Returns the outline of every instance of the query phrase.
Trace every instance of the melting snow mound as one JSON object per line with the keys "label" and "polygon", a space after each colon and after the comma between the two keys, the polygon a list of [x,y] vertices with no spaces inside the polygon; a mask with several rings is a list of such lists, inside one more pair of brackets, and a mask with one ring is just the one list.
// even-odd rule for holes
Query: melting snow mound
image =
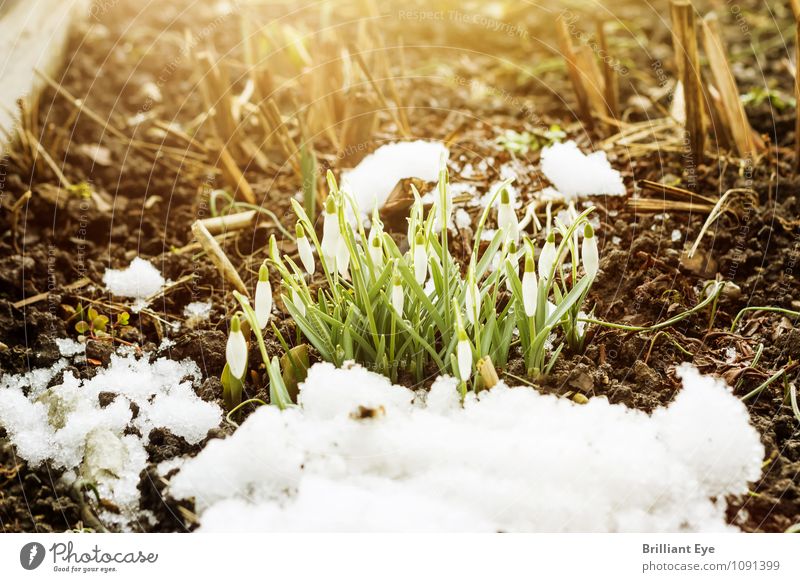
{"label": "melting snow mound", "polygon": [[470,395],[461,407],[453,379],[440,377],[425,397],[357,366],[338,370],[330,364],[315,364],[301,388],[299,407],[281,412],[275,407],[260,407],[228,439],[213,440],[172,479],[169,492],[177,498],[194,498],[203,531],[406,531],[647,531],[660,532],[729,530],[725,517],[725,495],[746,493],[748,482],[759,478],[764,450],[744,406],[722,381],[701,375],[687,364],[679,369],[684,387],[672,403],[650,415],[596,398],[584,406],[524,387],[510,388],[502,384],[478,396]]}
{"label": "melting snow mound", "polygon": [[563,143],[555,143],[541,151],[541,170],[565,198],[570,199],[592,195],[624,195],[626,191],[620,173],[612,168],[604,151],[598,151],[585,155],[573,140]]}
{"label": "melting snow mound", "polygon": [[450,151],[441,143],[421,140],[406,142],[400,142],[383,145],[366,157],[353,169],[342,173],[341,187],[353,195],[362,214],[369,215],[376,206],[380,208],[385,203],[398,181],[407,178],[418,178],[428,182],[437,180],[442,157],[447,159]]}

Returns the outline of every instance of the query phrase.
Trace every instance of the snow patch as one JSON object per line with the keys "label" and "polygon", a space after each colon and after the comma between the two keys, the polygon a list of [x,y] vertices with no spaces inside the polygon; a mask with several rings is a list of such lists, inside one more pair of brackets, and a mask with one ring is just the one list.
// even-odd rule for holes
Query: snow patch
{"label": "snow patch", "polygon": [[177,498],[194,498],[203,531],[317,531],[430,530],[463,531],[731,531],[725,520],[725,495],[747,492],[747,482],[759,478],[764,449],[743,405],[721,380],[703,376],[687,364],[679,370],[685,386],[672,404],[649,415],[597,398],[582,406],[526,387],[510,388],[502,384],[477,396],[470,394],[461,407],[454,379],[439,378],[425,397],[356,366],[344,370],[326,363],[313,365],[299,395],[300,406],[282,412],[274,407],[259,407],[228,439],[213,440],[172,479],[169,490]]}
{"label": "snow patch", "polygon": [[354,196],[361,213],[370,215],[375,207],[381,208],[399,180],[407,178],[417,178],[427,181],[437,181],[442,158],[447,159],[450,151],[440,142],[419,140],[407,142],[398,142],[381,146],[375,152],[365,157],[354,169],[341,173],[341,188]]}
{"label": "snow patch", "polygon": [[542,171],[558,192],[568,199],[592,195],[624,195],[626,191],[620,173],[612,168],[604,151],[598,151],[585,155],[573,140],[563,143],[555,143],[543,149],[541,153],[541,167]]}
{"label": "snow patch", "polygon": [[137,513],[139,473],[146,467],[147,455],[145,449],[152,429],[165,428],[193,445],[204,439],[209,430],[219,425],[223,413],[217,405],[203,401],[194,392],[192,383],[202,378],[199,369],[190,359],[179,363],[162,357],[150,363],[147,357],[114,354],[107,368],[102,368],[90,379],[77,378],[71,371],[66,371],[59,383],[49,386],[70,362],[63,358],[51,368],[35,370],[26,374],[0,376],[0,426],[5,429],[19,456],[35,466],[47,460],[58,468],[75,469],[77,473],[97,483],[101,496],[121,507],[127,516]]}
{"label": "snow patch", "polygon": [[103,276],[103,282],[107,290],[118,296],[138,300],[134,303],[133,310],[138,311],[147,305],[146,300],[161,289],[166,282],[161,274],[151,262],[136,256],[126,269],[117,270],[113,269],[107,269]]}

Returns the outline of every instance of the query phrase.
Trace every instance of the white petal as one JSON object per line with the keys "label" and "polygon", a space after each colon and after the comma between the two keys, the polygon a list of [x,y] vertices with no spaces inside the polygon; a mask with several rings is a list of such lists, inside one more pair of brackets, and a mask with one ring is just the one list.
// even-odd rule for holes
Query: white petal
{"label": "white petal", "polygon": [[264,329],[268,322],[270,317],[273,302],[271,285],[269,281],[259,281],[256,286],[255,299],[255,309],[256,319],[260,329]]}
{"label": "white petal", "polygon": [[538,296],[538,289],[536,277],[534,273],[527,270],[523,275],[522,282],[522,292],[524,309],[527,317],[532,317],[535,315]]}
{"label": "white petal", "polygon": [[589,277],[594,277],[597,273],[599,269],[599,258],[596,237],[584,238],[582,244],[582,257],[584,269]]}
{"label": "white petal", "polygon": [[472,351],[468,340],[459,340],[457,347],[457,361],[459,370],[458,371],[460,379],[464,381],[468,380],[471,376],[472,370]]}
{"label": "white petal", "polygon": [[402,318],[403,314],[404,300],[404,294],[403,290],[402,285],[393,285],[392,290],[392,305],[396,312],[398,317]]}
{"label": "white petal", "polygon": [[313,275],[315,271],[315,263],[311,246],[307,237],[302,237],[297,240],[299,256],[304,268],[309,275]]}
{"label": "white petal", "polygon": [[326,258],[331,257],[335,257],[337,253],[341,234],[339,228],[338,219],[336,214],[325,214],[323,229],[323,238],[321,244],[323,254]]}
{"label": "white petal", "polygon": [[428,266],[426,253],[423,245],[416,245],[414,253],[414,265],[415,279],[419,285],[424,285],[427,277]]}
{"label": "white petal", "polygon": [[241,379],[245,374],[247,363],[247,345],[243,333],[241,331],[229,334],[226,346],[226,357],[230,372],[235,377]]}
{"label": "white petal", "polygon": [[554,243],[546,243],[542,249],[538,263],[538,269],[540,277],[547,279],[549,276],[556,258],[556,248]]}
{"label": "white petal", "polygon": [[369,250],[371,259],[376,269],[379,270],[383,267],[383,250],[381,247],[377,247],[369,243]]}

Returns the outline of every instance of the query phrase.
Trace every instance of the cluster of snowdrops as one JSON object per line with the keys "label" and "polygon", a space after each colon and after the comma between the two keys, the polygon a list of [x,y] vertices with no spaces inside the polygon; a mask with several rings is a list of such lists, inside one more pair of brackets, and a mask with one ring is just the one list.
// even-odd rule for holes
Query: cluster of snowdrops
{"label": "cluster of snowdrops", "polygon": [[[401,374],[419,381],[427,374],[451,374],[458,379],[461,392],[483,389],[484,380],[476,371],[487,361],[501,369],[506,368],[512,348],[523,358],[530,379],[549,373],[565,344],[578,351],[583,349],[586,328],[582,306],[599,267],[596,237],[588,218],[593,207],[579,213],[571,205],[568,225],[555,218],[545,226],[545,244],[538,250],[519,223],[506,182],[498,186],[476,225],[471,259],[464,274],[449,249],[452,206],[447,169],[441,168],[433,206],[426,214],[420,193],[412,187],[415,199],[408,218],[407,248],[404,252],[384,229],[376,209],[367,232],[353,196],[339,188],[331,172],[327,175],[329,194],[324,208],[322,237],[319,241],[310,217],[299,203],[292,201],[297,220],[296,229],[297,262],[288,255],[281,256],[274,235],[269,241],[269,257],[261,266],[252,305],[247,296],[233,292],[241,308],[232,318],[226,351],[227,363],[222,378],[227,403],[239,403],[248,369],[248,341],[255,339],[269,378],[271,403],[283,408],[292,404],[276,356],[268,354],[263,333],[269,325],[287,351],[288,345],[271,318],[273,303],[270,268],[280,273],[281,299],[300,332],[325,360],[338,366],[352,360],[396,381]],[[495,205],[497,227],[492,234],[485,227]],[[482,253],[479,248],[484,240],[490,239]],[[319,282],[318,268],[325,278]]]}

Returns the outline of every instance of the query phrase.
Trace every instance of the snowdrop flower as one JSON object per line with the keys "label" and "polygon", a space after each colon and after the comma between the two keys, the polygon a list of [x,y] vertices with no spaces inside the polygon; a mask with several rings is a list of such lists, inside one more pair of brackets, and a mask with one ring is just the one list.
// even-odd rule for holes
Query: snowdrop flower
{"label": "snowdrop flower", "polygon": [[396,269],[393,276],[393,280],[391,294],[391,303],[399,318],[403,318],[404,298],[404,292],[401,279],[399,272]]}
{"label": "snowdrop flower", "polygon": [[266,264],[262,264],[259,271],[258,281],[256,285],[255,298],[255,312],[257,323],[260,329],[264,329],[269,320],[272,308],[273,298],[271,285],[269,279],[269,272]]}
{"label": "snowdrop flower", "polygon": [[339,244],[341,237],[335,200],[332,196],[328,196],[326,203],[323,224],[323,236],[321,244],[321,248],[324,260],[331,270],[335,264],[339,249]]}
{"label": "snowdrop flower", "polygon": [[309,275],[313,275],[315,271],[315,263],[312,249],[303,227],[299,221],[296,225],[296,238],[299,257],[304,268]]}
{"label": "snowdrop flower", "polygon": [[507,189],[505,187],[500,194],[500,204],[498,210],[497,219],[498,227],[504,230],[506,240],[510,240],[516,243],[519,239],[519,234],[520,228],[518,219],[515,211],[511,203],[510,196]]}
{"label": "snowdrop flower", "polygon": [[592,226],[588,222],[584,228],[584,237],[582,243],[582,259],[584,268],[588,277],[595,277],[599,268],[599,257],[597,243]]}
{"label": "snowdrop flower", "polygon": [[373,228],[368,239],[368,250],[372,262],[375,268],[376,272],[381,270],[383,266],[383,259],[384,259],[381,235],[381,231],[377,228]]}
{"label": "snowdrop flower", "polygon": [[419,230],[416,235],[414,248],[413,261],[415,279],[420,286],[424,286],[427,277],[428,267],[428,263],[426,249],[426,242],[421,230]]}
{"label": "snowdrop flower", "polygon": [[538,285],[535,270],[534,260],[531,253],[526,253],[525,270],[522,279],[522,293],[524,310],[527,317],[531,317],[535,316],[538,299]]}
{"label": "snowdrop flower", "polygon": [[478,313],[480,312],[481,300],[480,292],[475,277],[475,266],[474,259],[471,263],[467,273],[466,292],[466,296],[465,300],[467,319],[471,325],[475,325]]}
{"label": "snowdrop flower", "polygon": [[226,346],[226,358],[230,373],[236,378],[240,379],[243,378],[246,371],[248,355],[247,343],[241,329],[241,325],[238,315],[234,315],[232,319],[230,331]]}
{"label": "snowdrop flower", "polygon": [[539,257],[538,266],[539,275],[544,279],[548,279],[553,268],[556,258],[555,235],[553,231],[550,231],[547,237],[546,243],[543,247]]}
{"label": "snowdrop flower", "polygon": [[472,371],[472,349],[466,333],[464,329],[460,328],[458,332],[457,354],[458,374],[460,379],[465,382],[471,377]]}

